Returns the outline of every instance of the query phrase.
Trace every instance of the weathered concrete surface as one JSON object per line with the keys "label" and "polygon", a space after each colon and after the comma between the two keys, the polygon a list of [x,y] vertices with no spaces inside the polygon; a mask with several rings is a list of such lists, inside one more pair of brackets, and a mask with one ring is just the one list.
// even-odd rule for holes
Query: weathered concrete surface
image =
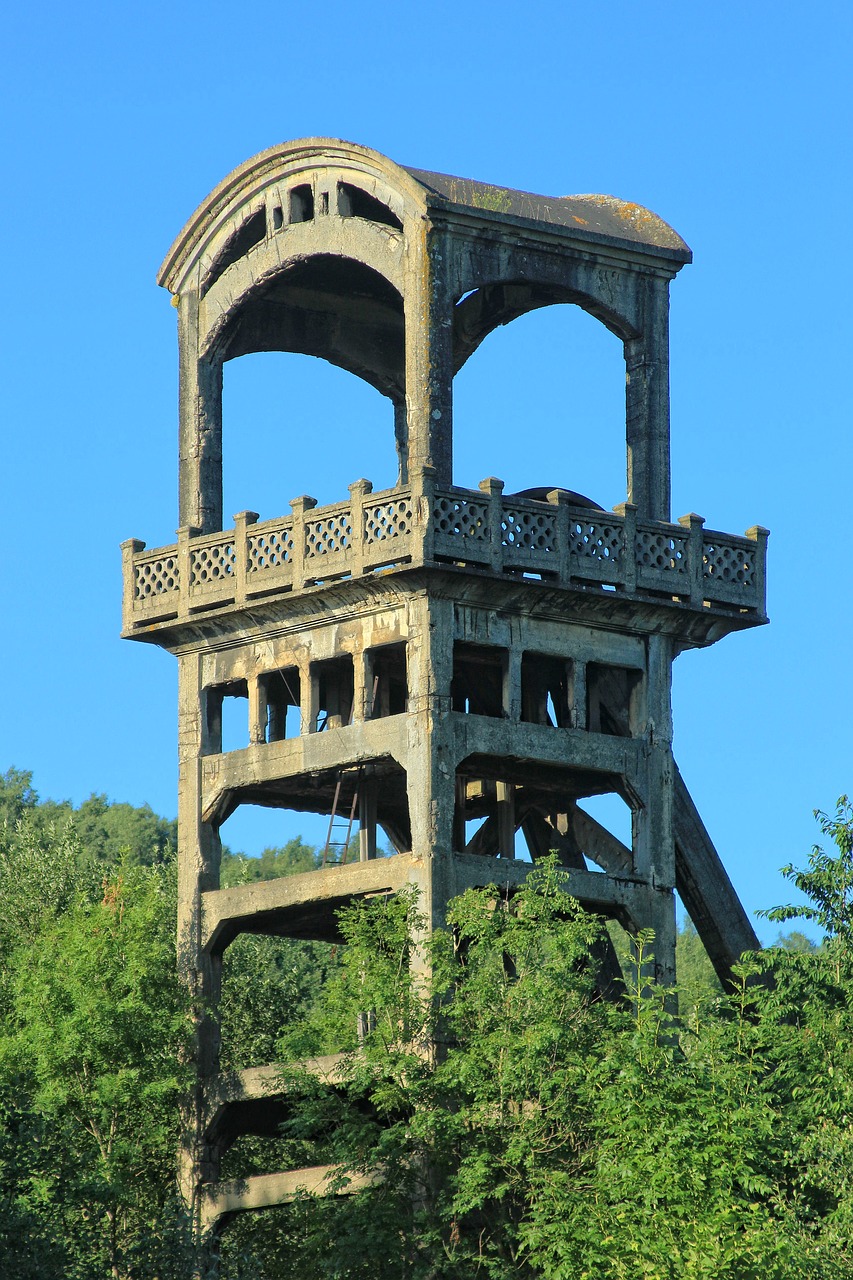
{"label": "weathered concrete surface", "polygon": [[364,1175],[348,1175],[345,1184],[333,1191],[334,1180],[343,1173],[339,1165],[319,1165],[276,1174],[256,1175],[236,1181],[206,1184],[202,1195],[200,1220],[202,1228],[208,1231],[222,1225],[227,1218],[237,1212],[267,1208],[283,1204],[304,1193],[317,1196],[354,1194],[374,1184],[379,1179]]}
{"label": "weathered concrete surface", "polygon": [[[221,1076],[217,1009],[223,952],[241,932],[337,939],[336,909],[360,897],[416,885],[429,930],[442,926],[447,900],[466,887],[494,883],[512,892],[532,865],[515,857],[522,840],[534,860],[555,849],[567,870],[567,889],[591,910],[636,931],[654,927],[657,978],[674,979],[676,885],[721,972],[752,934],[672,757],[671,670],[676,653],[765,621],[766,530],[756,525],[742,537],[707,529],[695,512],[669,522],[668,288],[691,253],[673,230],[648,210],[605,196],[543,197],[402,167],[371,150],[335,140],[309,139],[273,148],[236,169],[197,210],[166,257],[160,277],[177,306],[180,353],[180,526],[175,545],[151,550],[135,539],[124,543],[124,634],[173,651],[179,666],[179,957],[182,973],[205,1011],[196,1028],[197,1087],[184,1112],[183,1189],[201,1231],[213,1230],[234,1213],[286,1202],[300,1186],[322,1194],[332,1172],[325,1166],[222,1183],[220,1157],[243,1133],[275,1133],[288,1099],[275,1063]],[[492,475],[471,491],[452,483],[453,375],[496,327],[540,306],[579,304],[621,338],[626,356],[626,490],[609,513],[566,487],[512,494]],[[262,522],[248,510],[222,528],[222,367],[225,360],[258,350],[290,350],[325,358],[371,383],[394,403],[395,488],[376,493],[362,477],[341,501],[320,508],[309,494],[292,499],[290,513]],[[219,827],[241,803],[328,816],[330,860],[343,852],[334,819],[360,830],[356,862],[268,883],[221,889]],[[633,815],[630,849],[583,812],[583,799],[610,792],[621,796]],[[234,708],[244,729],[226,743],[223,725]],[[335,1088],[339,1061],[310,1066]],[[617,973],[611,948],[603,950],[602,987]],[[377,832],[384,833],[394,856],[377,858]]]}

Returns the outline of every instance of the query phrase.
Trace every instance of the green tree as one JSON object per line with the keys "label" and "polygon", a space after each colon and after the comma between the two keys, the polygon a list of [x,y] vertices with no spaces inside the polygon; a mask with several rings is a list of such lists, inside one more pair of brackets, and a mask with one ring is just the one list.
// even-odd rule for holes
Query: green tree
{"label": "green tree", "polygon": [[[178,1099],[186,1084],[178,1064],[183,1059],[190,1025],[186,997],[176,978],[174,955],[175,882],[171,869],[130,867],[100,875],[91,859],[88,876],[79,876],[87,861],[71,828],[51,833],[23,820],[0,852],[0,886],[6,916],[0,944],[5,962],[0,1039],[0,1106],[7,1124],[0,1150],[6,1227],[0,1214],[0,1271],[5,1274],[94,1277],[98,1275],[131,1276],[130,1258],[147,1253],[152,1263],[157,1239],[181,1226],[174,1202]],[[24,1246],[15,1222],[26,1221],[28,1242]]]}
{"label": "green tree", "polygon": [[[668,993],[647,980],[650,935],[638,938],[624,1006],[607,1005],[596,997],[589,956],[598,927],[565,896],[558,867],[548,865],[533,871],[524,888],[508,901],[495,887],[451,903],[448,934],[438,935],[424,953],[417,902],[409,895],[361,904],[340,917],[348,946],[319,1008],[284,1037],[282,1052],[294,1058],[338,1048],[349,1055],[348,1084],[333,1091],[295,1070],[287,1081],[295,1106],[285,1136],[302,1144],[304,1163],[338,1163],[340,1187],[354,1176],[374,1177],[374,1185],[347,1200],[303,1200],[275,1215],[275,1236],[254,1236],[256,1273],[279,1277],[424,1277],[594,1277],[604,1280],[774,1280],[853,1275],[851,1257],[850,1034],[846,998],[829,990],[838,960],[793,950],[767,953],[743,964],[734,992],[705,1001],[701,1017],[672,1018]],[[778,980],[777,965],[799,967],[800,984]],[[243,1248],[250,1244],[245,1223],[236,1236]],[[764,965],[775,982],[755,983]],[[797,1017],[791,1002],[808,996]]]}

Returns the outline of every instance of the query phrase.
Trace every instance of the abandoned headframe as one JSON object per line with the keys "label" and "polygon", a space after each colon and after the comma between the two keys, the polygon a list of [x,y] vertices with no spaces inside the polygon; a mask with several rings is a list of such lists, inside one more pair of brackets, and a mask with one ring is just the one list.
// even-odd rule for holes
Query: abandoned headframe
{"label": "abandoned headframe", "polygon": [[[336,912],[344,903],[415,883],[432,928],[441,924],[447,900],[469,886],[520,884],[532,863],[514,854],[522,838],[533,860],[556,848],[568,870],[567,887],[587,908],[633,931],[653,927],[658,977],[673,980],[677,889],[721,977],[756,938],[672,759],[671,668],[676,654],[765,622],[766,529],[756,526],[741,537],[709,530],[695,513],[670,521],[668,285],[692,254],[679,236],[653,212],[608,196],[544,197],[400,166],[370,149],[336,140],[307,139],[272,148],[235,169],[206,199],[177,238],[158,276],[177,306],[180,349],[180,523],[176,545],[150,550],[135,539],[124,544],[124,636],[166,647],[179,663],[179,953],[185,977],[215,1011],[223,952],[241,932],[330,940],[338,937]],[[576,303],[622,339],[626,365],[627,492],[610,511],[560,484],[578,483],[563,458],[543,460],[553,487],[511,494],[492,476],[473,491],[453,484],[453,376],[495,327],[542,306]],[[289,514],[264,521],[244,510],[222,529],[222,364],[246,353],[273,350],[319,356],[364,379],[392,401],[398,479],[394,488],[375,493],[367,479],[355,479],[342,500],[321,508],[309,495],[292,498]],[[217,1018],[207,1015],[197,1031],[198,1082],[184,1153],[185,1189],[201,1230],[214,1229],[234,1213],[286,1202],[298,1187],[323,1188],[324,1168],[272,1172],[229,1184],[219,1179],[221,1153],[242,1134],[274,1132],[281,1111],[276,1064],[220,1075]],[[312,873],[222,890],[219,885],[219,826],[243,803],[328,815],[330,834],[323,867]],[[615,792],[632,810],[630,849],[584,811],[584,798]],[[223,751],[223,705],[234,698],[244,707],[244,745]],[[342,865],[352,828],[360,854]],[[394,853],[376,858],[378,829]]]}

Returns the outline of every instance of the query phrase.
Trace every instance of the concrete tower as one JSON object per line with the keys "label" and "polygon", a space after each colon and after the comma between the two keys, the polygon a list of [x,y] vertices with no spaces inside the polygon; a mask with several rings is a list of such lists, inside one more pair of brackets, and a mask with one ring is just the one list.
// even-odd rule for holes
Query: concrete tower
{"label": "concrete tower", "polygon": [[[531,863],[514,857],[519,831],[534,859],[555,848],[568,869],[568,890],[588,908],[633,930],[653,926],[658,977],[673,979],[677,888],[721,976],[756,939],[674,764],[671,737],[671,666],[679,652],[765,622],[766,530],[755,526],[743,537],[708,531],[697,514],[670,521],[668,288],[691,252],[669,225],[644,208],[606,196],[544,197],[399,166],[370,149],[336,140],[308,139],[272,148],[235,169],[206,199],[175,241],[158,276],[178,310],[180,353],[180,525],[176,545],[149,550],[139,540],[124,543],[124,635],[174,652],[179,664],[179,960],[188,983],[215,1010],[223,952],[241,931],[327,940],[337,937],[336,909],[354,899],[416,883],[430,924],[440,926],[447,900],[469,886],[521,883]],[[494,328],[540,306],[573,302],[597,318],[623,341],[626,366],[627,493],[610,512],[564,487],[509,494],[493,476],[471,491],[452,482],[453,376]],[[308,495],[292,499],[290,513],[262,523],[248,510],[222,529],[221,397],[223,361],[267,349],[321,356],[366,380],[393,402],[399,480],[383,493],[357,478],[343,500],[322,508]],[[323,1169],[280,1172],[229,1184],[219,1181],[220,1152],[238,1135],[275,1125],[276,1066],[221,1075],[216,1019],[208,1015],[198,1027],[198,1081],[184,1151],[185,1191],[206,1230],[237,1212],[285,1202],[297,1186],[322,1187]],[[358,824],[360,859],[284,879],[223,890],[219,885],[219,825],[244,802],[323,814]],[[584,812],[583,798],[610,792],[621,795],[633,814],[630,849]],[[246,730],[242,748],[222,751],[222,710],[225,699],[242,700]],[[560,458],[550,458],[553,480],[572,483]],[[396,853],[377,860],[377,828]]]}

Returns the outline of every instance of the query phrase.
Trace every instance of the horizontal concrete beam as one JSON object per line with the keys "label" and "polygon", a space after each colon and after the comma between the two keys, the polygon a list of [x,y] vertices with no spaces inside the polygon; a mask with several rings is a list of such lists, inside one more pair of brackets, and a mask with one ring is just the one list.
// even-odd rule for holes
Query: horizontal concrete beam
{"label": "horizontal concrete beam", "polygon": [[558,728],[455,712],[448,717],[455,736],[455,757],[460,761],[471,755],[502,757],[511,756],[517,759],[622,776],[636,776],[642,745],[641,740],[588,732],[583,729]]}
{"label": "horizontal concrete beam", "polygon": [[287,1092],[287,1072],[294,1070],[300,1070],[330,1085],[341,1083],[345,1078],[349,1054],[333,1054],[304,1060],[296,1064],[275,1063],[219,1074],[208,1081],[205,1090],[205,1132],[210,1136],[226,1122],[226,1113],[230,1111],[233,1119],[234,1108],[244,1108],[249,1104],[284,1097]]}
{"label": "horizontal concrete beam", "polygon": [[383,757],[389,757],[405,768],[409,715],[399,715],[350,725],[205,757],[201,760],[203,817],[209,821],[217,816],[225,797],[249,786],[256,788],[265,784],[312,773],[349,768]]}
{"label": "horizontal concrete beam", "polygon": [[381,1181],[378,1176],[347,1174],[347,1182],[334,1190],[330,1190],[330,1184],[343,1172],[340,1165],[320,1165],[284,1172],[253,1176],[231,1182],[211,1183],[202,1187],[201,1224],[203,1231],[209,1232],[224,1218],[239,1212],[263,1209],[288,1203],[300,1195],[325,1196],[352,1195]]}
{"label": "horizontal concrete beam", "polygon": [[299,917],[318,905],[323,903],[327,914],[359,897],[398,889],[409,879],[413,860],[411,854],[398,854],[387,858],[327,867],[309,872],[202,893],[201,943],[204,948],[216,952],[222,951],[237,934],[244,931],[287,935],[293,925],[293,936],[305,936],[299,925]]}
{"label": "horizontal concrete beam", "polygon": [[275,1063],[219,1074],[211,1081],[207,1091],[209,1102],[215,1106],[267,1097],[283,1091],[282,1080],[288,1070],[298,1070],[331,1083],[339,1083],[344,1077],[343,1068],[348,1059],[348,1055],[339,1053],[307,1059],[295,1064]]}
{"label": "horizontal concrete beam", "polygon": [[[649,920],[649,896],[653,891],[643,882],[580,869],[563,869],[566,878],[563,883],[564,892],[578,900],[585,909],[599,914],[626,918],[639,928]],[[481,888],[493,883],[500,888],[516,888],[521,886],[532,868],[532,864],[513,859],[491,859],[476,855],[454,854],[452,861],[453,892],[457,894],[469,888]]]}

